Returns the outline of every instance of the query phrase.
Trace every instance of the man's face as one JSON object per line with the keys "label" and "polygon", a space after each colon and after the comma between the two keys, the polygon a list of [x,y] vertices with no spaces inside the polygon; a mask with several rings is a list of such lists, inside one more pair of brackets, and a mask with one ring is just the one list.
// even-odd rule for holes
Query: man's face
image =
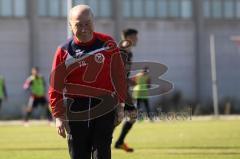
{"label": "man's face", "polygon": [[131,34],[133,35],[128,35],[126,38],[126,40],[130,40],[131,41],[133,46],[136,46],[138,39],[137,34]]}
{"label": "man's face", "polygon": [[93,25],[93,21],[92,17],[88,14],[84,14],[86,15],[76,16],[72,16],[70,20],[70,24],[74,35],[82,42],[87,42],[91,40],[93,35],[94,28]]}
{"label": "man's face", "polygon": [[38,75],[38,70],[36,68],[32,68],[31,72],[33,76],[34,74],[34,76]]}

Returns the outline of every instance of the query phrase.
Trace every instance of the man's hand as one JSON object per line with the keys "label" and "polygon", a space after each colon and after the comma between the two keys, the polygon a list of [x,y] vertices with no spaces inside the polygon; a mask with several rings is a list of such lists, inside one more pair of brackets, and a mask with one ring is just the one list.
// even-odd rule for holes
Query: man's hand
{"label": "man's hand", "polygon": [[58,134],[64,138],[66,138],[66,136],[65,129],[66,129],[64,124],[64,120],[60,118],[56,118],[56,126],[58,133]]}
{"label": "man's hand", "polygon": [[120,103],[117,107],[117,111],[116,109],[117,113],[116,111],[115,124],[114,122],[115,127],[119,125],[122,121],[124,117],[124,108],[125,104],[124,103]]}

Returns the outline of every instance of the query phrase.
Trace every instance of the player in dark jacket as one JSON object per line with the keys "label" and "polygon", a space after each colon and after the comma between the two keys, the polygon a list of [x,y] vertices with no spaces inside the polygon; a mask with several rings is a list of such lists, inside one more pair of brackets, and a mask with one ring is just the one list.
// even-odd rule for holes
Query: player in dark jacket
{"label": "player in dark jacket", "polygon": [[128,152],[132,152],[135,150],[134,149],[128,146],[124,141],[125,138],[135,122],[137,117],[137,110],[133,103],[133,101],[130,91],[129,93],[129,88],[132,84],[133,86],[132,80],[129,78],[130,74],[131,67],[133,54],[132,53],[132,47],[136,46],[137,42],[137,37],[138,31],[130,28],[128,29],[123,30],[122,35],[122,42],[121,42],[119,47],[120,47],[122,57],[125,64],[125,69],[127,77],[128,85],[127,96],[126,103],[124,108],[127,118],[123,125],[120,136],[119,137],[115,144],[115,148],[120,149],[122,149]]}

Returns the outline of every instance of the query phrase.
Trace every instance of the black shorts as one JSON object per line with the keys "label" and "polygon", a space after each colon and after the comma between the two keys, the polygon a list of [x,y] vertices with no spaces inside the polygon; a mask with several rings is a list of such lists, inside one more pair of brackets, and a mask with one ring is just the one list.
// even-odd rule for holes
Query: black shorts
{"label": "black shorts", "polygon": [[44,97],[30,97],[28,105],[28,107],[34,108],[40,105],[43,106],[47,105],[48,102],[46,98]]}

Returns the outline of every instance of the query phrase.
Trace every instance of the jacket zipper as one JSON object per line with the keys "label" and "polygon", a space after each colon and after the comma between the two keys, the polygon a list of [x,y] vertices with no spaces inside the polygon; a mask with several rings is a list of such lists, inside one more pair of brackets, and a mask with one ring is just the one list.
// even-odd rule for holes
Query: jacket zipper
{"label": "jacket zipper", "polygon": [[90,126],[90,116],[91,102],[91,97],[89,97],[89,103],[88,116],[88,129]]}

